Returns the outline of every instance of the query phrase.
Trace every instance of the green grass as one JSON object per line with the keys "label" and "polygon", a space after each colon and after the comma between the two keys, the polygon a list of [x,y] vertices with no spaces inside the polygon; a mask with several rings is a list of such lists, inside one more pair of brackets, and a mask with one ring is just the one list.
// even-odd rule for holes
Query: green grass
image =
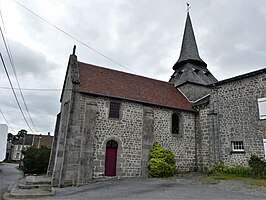
{"label": "green grass", "polygon": [[213,174],[215,175],[210,175],[209,177],[214,179],[225,180],[229,180],[243,178],[235,175],[227,174]]}
{"label": "green grass", "polygon": [[217,174],[208,176],[210,179],[223,180],[240,180],[244,181],[248,184],[258,186],[266,187],[266,180],[265,178],[249,177],[242,177],[234,175],[222,174]]}
{"label": "green grass", "polygon": [[248,178],[248,180],[247,180],[249,184],[253,185],[266,187],[266,179],[260,179]]}

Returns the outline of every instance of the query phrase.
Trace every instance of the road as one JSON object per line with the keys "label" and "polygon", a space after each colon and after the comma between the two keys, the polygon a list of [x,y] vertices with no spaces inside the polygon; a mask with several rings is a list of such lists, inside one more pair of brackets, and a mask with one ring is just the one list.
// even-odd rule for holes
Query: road
{"label": "road", "polygon": [[13,182],[15,182],[21,178],[23,177],[23,173],[17,169],[18,165],[16,164],[5,163],[1,163],[0,166],[0,190],[1,200],[4,193],[7,189],[9,185]]}
{"label": "road", "polygon": [[52,197],[42,198],[48,200],[67,200],[100,199],[115,199],[119,200],[140,199],[208,199],[262,199],[266,199],[265,187],[261,192],[255,188],[246,187],[240,182],[225,182],[222,184],[205,184],[200,181],[202,177],[192,175],[190,176],[173,180],[155,179],[147,179],[138,178],[115,180],[110,180],[101,182],[97,182],[86,185],[87,186],[76,187],[56,188],[56,195]]}

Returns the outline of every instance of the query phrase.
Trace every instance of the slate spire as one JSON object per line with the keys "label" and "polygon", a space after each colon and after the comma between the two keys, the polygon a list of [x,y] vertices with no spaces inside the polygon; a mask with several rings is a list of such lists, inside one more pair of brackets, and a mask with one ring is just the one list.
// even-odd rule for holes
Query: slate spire
{"label": "slate spire", "polygon": [[211,73],[207,68],[207,64],[200,58],[193,29],[189,13],[189,5],[188,5],[186,20],[185,27],[182,44],[179,58],[173,67],[174,72],[169,81],[173,83],[177,87],[181,86],[187,83],[200,85],[207,86],[218,81]]}
{"label": "slate spire", "polygon": [[185,27],[182,44],[180,55],[179,59],[178,60],[173,67],[174,70],[183,65],[187,63],[191,63],[203,66],[203,67],[207,67],[207,64],[200,58],[196,42],[192,25],[190,17],[189,12],[187,12],[187,16],[186,20]]}

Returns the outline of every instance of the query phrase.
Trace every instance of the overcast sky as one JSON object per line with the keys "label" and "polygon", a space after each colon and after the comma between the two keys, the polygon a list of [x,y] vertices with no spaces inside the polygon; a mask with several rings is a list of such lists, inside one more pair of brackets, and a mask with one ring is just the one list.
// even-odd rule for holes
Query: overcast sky
{"label": "overcast sky", "polygon": [[[22,89],[61,89],[63,84],[65,74],[69,56],[72,52],[73,44],[77,45],[76,55],[79,61],[85,62],[161,80],[168,81],[173,72],[172,67],[179,57],[186,14],[186,6],[187,0],[70,0],[18,0],[16,1],[72,36],[126,67],[122,67],[100,55],[48,24],[12,0],[1,0],[1,11],[3,19],[0,24],[9,43],[15,65],[17,76]],[[248,0],[190,0],[190,14],[201,58],[208,64],[208,68],[218,80],[221,80],[266,67],[266,0]],[[59,97],[62,91],[22,90],[23,94],[36,129],[32,125],[21,98],[20,93],[16,90],[21,106],[34,133],[46,134],[50,131],[53,135],[56,116],[60,109]],[[20,112],[13,95],[10,86],[1,62],[0,73],[0,108],[14,132],[9,127],[9,132],[17,133],[20,129],[25,129],[31,133]],[[18,87],[1,37],[0,49],[3,56],[14,87]],[[0,123],[6,123],[2,115],[0,113]]]}

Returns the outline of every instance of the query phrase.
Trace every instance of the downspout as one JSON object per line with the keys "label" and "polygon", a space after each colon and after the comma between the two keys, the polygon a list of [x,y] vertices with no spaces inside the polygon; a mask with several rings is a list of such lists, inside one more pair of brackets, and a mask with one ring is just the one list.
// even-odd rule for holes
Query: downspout
{"label": "downspout", "polygon": [[[216,159],[216,134],[217,130],[215,130],[215,116],[213,116],[217,114],[215,111],[215,103],[213,98],[213,103],[212,108],[213,106],[212,111],[212,126],[213,136],[212,140],[213,146],[213,152],[212,159],[213,159],[212,162],[215,162],[211,164],[215,164],[217,160]],[[211,150],[210,146],[209,149]]]}
{"label": "downspout", "polygon": [[218,152],[218,160],[220,163],[221,159],[221,147],[220,132],[220,104],[219,91],[218,93],[219,88],[216,88],[216,100],[217,104],[216,105],[217,109],[216,122],[216,127],[217,131],[216,129],[217,134],[216,136],[218,150],[217,154]]}
{"label": "downspout", "polygon": [[194,120],[195,126],[195,171],[196,171],[200,170],[197,168],[199,168],[198,164],[199,166],[198,159],[198,144],[197,129],[198,131],[197,122],[197,117],[199,117],[199,109],[195,107],[194,108],[196,111]]}

